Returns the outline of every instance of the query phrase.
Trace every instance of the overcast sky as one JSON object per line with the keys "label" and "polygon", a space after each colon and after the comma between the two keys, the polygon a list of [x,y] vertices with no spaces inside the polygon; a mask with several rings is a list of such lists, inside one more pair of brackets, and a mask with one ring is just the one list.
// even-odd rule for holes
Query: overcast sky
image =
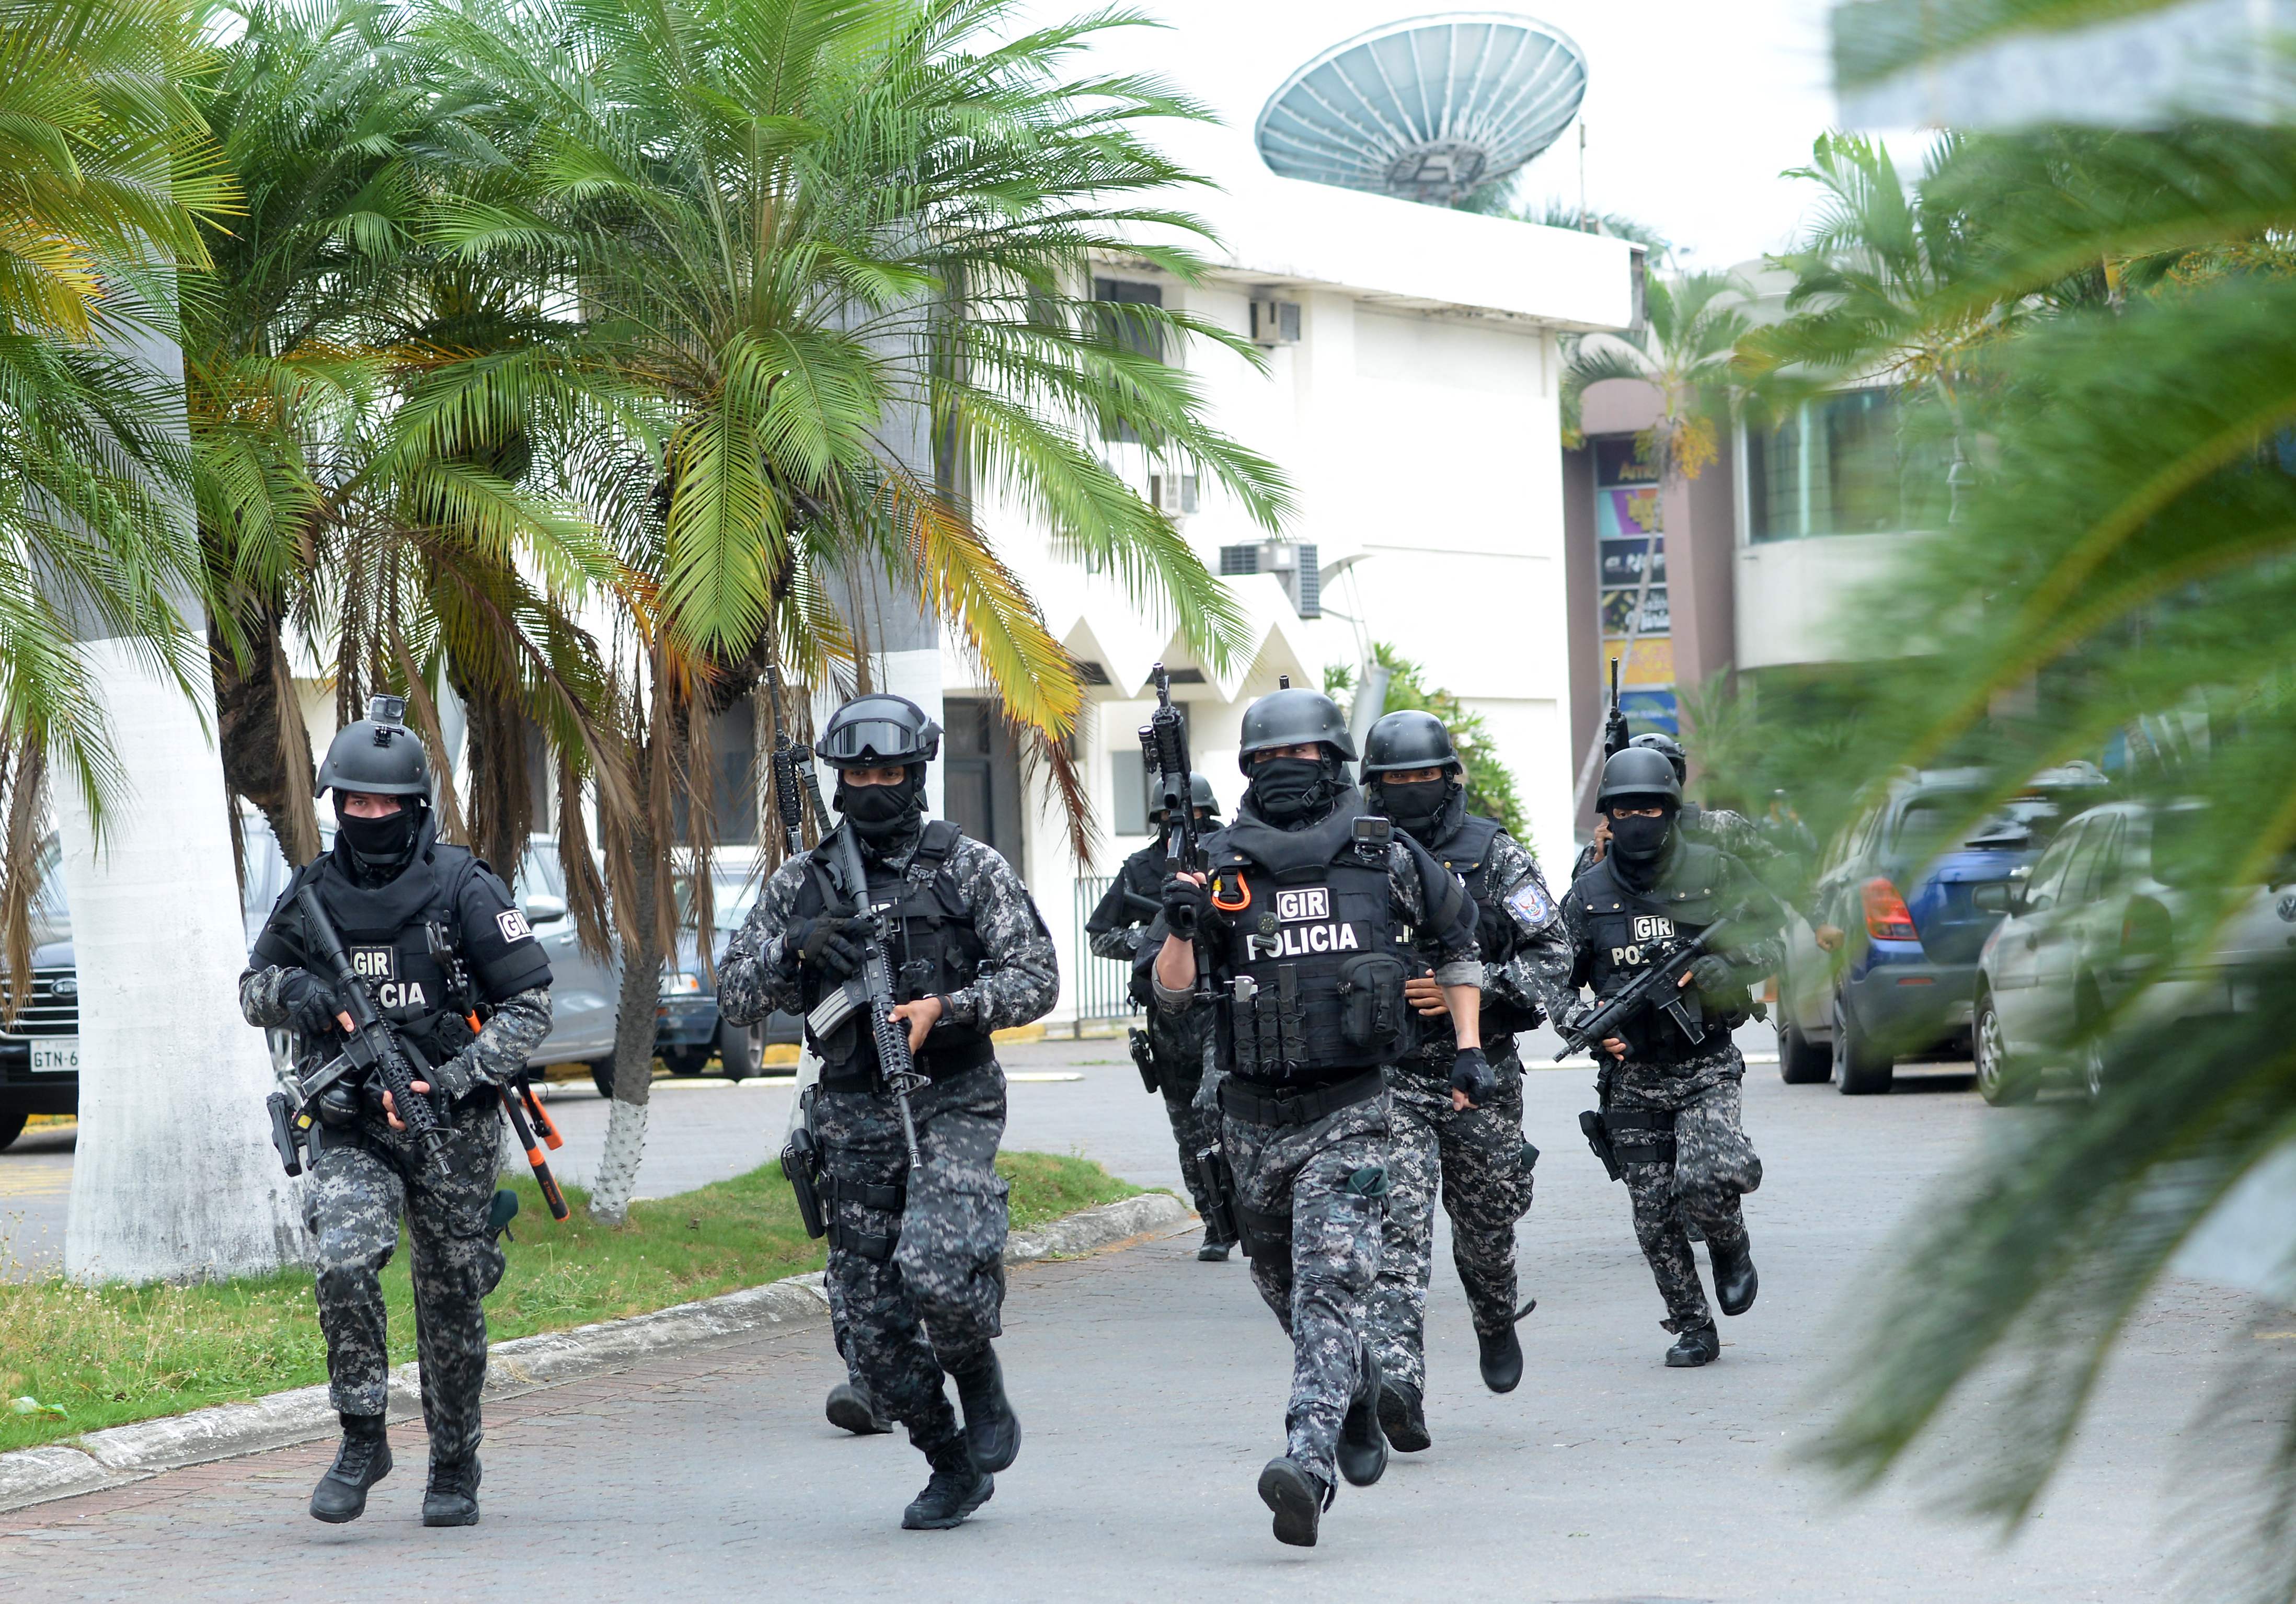
{"label": "overcast sky", "polygon": [[[1589,59],[1589,88],[1580,113],[1587,134],[1587,190],[1590,205],[1645,220],[1675,241],[1689,266],[1723,267],[1782,247],[1794,229],[1808,186],[1779,179],[1781,170],[1807,162],[1811,144],[1836,118],[1826,60],[1826,0],[1541,0],[1521,8],[1570,32]],[[1559,196],[1575,205],[1579,193],[1575,129],[1526,170],[1527,193]],[[1276,0],[1307,16],[1319,8],[1298,0]]]}
{"label": "overcast sky", "polygon": [[[1827,0],[1522,0],[1489,8],[1523,12],[1559,26],[1577,41],[1588,59],[1587,191],[1591,206],[1644,220],[1676,242],[1687,266],[1727,267],[1785,245],[1803,207],[1802,186],[1779,179],[1781,170],[1807,160],[1811,143],[1835,118],[1825,60]],[[1234,160],[1259,165],[1250,135],[1265,100],[1296,69],[1329,46],[1374,26],[1448,9],[1439,0],[1142,0],[1144,9],[1169,26],[1152,34],[1127,29],[1119,47],[1127,65],[1167,72],[1218,109],[1226,126],[1202,148],[1193,130],[1167,136],[1216,173]],[[1527,169],[1528,193],[1578,202],[1577,128]],[[1073,14],[1078,0],[1034,0],[1038,14]]]}

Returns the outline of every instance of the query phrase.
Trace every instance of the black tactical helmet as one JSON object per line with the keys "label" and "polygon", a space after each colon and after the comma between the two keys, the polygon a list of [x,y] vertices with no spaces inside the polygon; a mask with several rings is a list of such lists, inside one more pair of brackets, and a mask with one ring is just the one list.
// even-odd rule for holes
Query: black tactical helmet
{"label": "black tactical helmet", "polygon": [[1439,767],[1459,772],[1462,765],[1445,725],[1431,713],[1418,710],[1403,710],[1383,715],[1374,724],[1365,740],[1360,778],[1365,785],[1386,772]]}
{"label": "black tactical helmet", "polygon": [[816,745],[816,753],[830,766],[840,769],[919,765],[937,758],[941,730],[915,703],[893,694],[875,693],[854,698],[839,708],[829,720]]}
{"label": "black tactical helmet", "polygon": [[1673,768],[1678,783],[1686,781],[1686,752],[1674,736],[1660,732],[1650,732],[1632,737],[1628,745],[1658,752],[1666,757]]}
{"label": "black tactical helmet", "polygon": [[1682,799],[1681,782],[1665,754],[1650,747],[1635,744],[1610,757],[1604,764],[1596,799],[1598,811],[1609,812],[1614,802],[1644,808],[1658,802],[1678,809]]}
{"label": "black tactical helmet", "polygon": [[1242,720],[1238,765],[1248,778],[1252,771],[1251,757],[1256,752],[1308,743],[1321,743],[1348,762],[1356,761],[1358,753],[1339,708],[1332,699],[1317,691],[1288,686],[1250,703]]}
{"label": "black tactical helmet", "polygon": [[324,797],[331,788],[344,793],[422,797],[427,805],[432,795],[427,758],[419,737],[404,723],[405,698],[379,695],[370,697],[368,717],[345,727],[333,739],[317,772],[315,797]]}
{"label": "black tactical helmet", "polygon": [[[1215,818],[1219,816],[1219,805],[1208,777],[1200,772],[1190,776],[1190,811],[1201,811]],[[1161,820],[1166,813],[1160,790],[1152,807],[1150,816],[1152,819]]]}

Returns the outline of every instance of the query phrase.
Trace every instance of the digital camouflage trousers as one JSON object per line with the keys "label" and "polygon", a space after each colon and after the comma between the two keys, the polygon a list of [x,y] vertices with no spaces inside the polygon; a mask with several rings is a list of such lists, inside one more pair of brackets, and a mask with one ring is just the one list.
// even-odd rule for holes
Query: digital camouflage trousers
{"label": "digital camouflage trousers", "polygon": [[1621,1162],[1639,1246],[1652,1272],[1668,1312],[1662,1328],[1677,1333],[1713,1323],[1685,1222],[1695,1224],[1710,1244],[1733,1252],[1747,1240],[1740,1197],[1759,1189],[1763,1167],[1741,1124],[1741,1083],[1736,1078],[1715,1082],[1679,1098],[1666,1085],[1624,1076],[1612,1087],[1608,1108],[1614,1113],[1673,1109],[1675,1119],[1672,1158],[1656,1163]]}
{"label": "digital camouflage trousers", "polygon": [[1490,1106],[1454,1111],[1447,1066],[1439,1072],[1424,1058],[1391,1065],[1385,1073],[1394,1106],[1386,1234],[1377,1280],[1368,1303],[1372,1339],[1385,1379],[1425,1394],[1424,1320],[1431,1273],[1437,1195],[1451,1221],[1454,1259],[1478,1334],[1495,1335],[1509,1328],[1518,1296],[1514,1229],[1531,1204],[1533,1179],[1523,1156],[1521,1066],[1512,1054],[1492,1062],[1499,1089]]}
{"label": "digital camouflage trousers", "polygon": [[442,1164],[419,1160],[408,1137],[370,1119],[340,1131],[316,1125],[306,1222],[315,1238],[316,1312],[327,1343],[331,1402],[341,1414],[381,1415],[386,1410],[389,1365],[385,1304],[379,1276],[398,1246],[403,1215],[409,1240],[422,1401],[434,1460],[451,1462],[474,1452],[480,1441],[480,1394],[488,1363],[484,1299],[502,1279],[505,1257],[487,1226],[498,1170],[501,1116],[497,1105],[482,1103],[451,1118]]}
{"label": "digital camouflage trousers", "polygon": [[1160,1093],[1179,1157],[1181,1172],[1191,1198],[1200,1216],[1207,1222],[1206,1239],[1214,1242],[1224,1240],[1211,1222],[1214,1202],[1200,1168],[1197,1156],[1220,1138],[1220,1116],[1216,1107],[1197,1106],[1201,1069],[1195,1065],[1185,1080],[1179,1069],[1159,1057],[1158,1065]]}
{"label": "digital camouflage trousers", "polygon": [[911,1101],[923,1165],[910,1171],[899,1113],[892,1098],[864,1090],[819,1092],[812,1126],[824,1155],[824,1210],[831,1225],[825,1285],[852,1368],[884,1413],[906,1426],[912,1442],[938,1465],[962,1454],[964,1439],[944,1387],[945,1373],[968,1367],[999,1333],[1005,1282],[1003,1261],[1008,1226],[1007,1186],[993,1168],[1006,1116],[1005,1082],[994,1062],[924,1088]]}
{"label": "digital camouflage trousers", "polygon": [[1329,1485],[1336,1485],[1335,1451],[1344,1414],[1363,1383],[1369,1354],[1365,1301],[1377,1274],[1385,1213],[1390,1125],[1389,1097],[1382,1094],[1303,1125],[1263,1123],[1226,1114],[1221,1139],[1234,1180],[1239,1208],[1290,1222],[1290,1253],[1255,1256],[1251,1279],[1293,1342],[1294,1370],[1286,1419],[1287,1453]]}

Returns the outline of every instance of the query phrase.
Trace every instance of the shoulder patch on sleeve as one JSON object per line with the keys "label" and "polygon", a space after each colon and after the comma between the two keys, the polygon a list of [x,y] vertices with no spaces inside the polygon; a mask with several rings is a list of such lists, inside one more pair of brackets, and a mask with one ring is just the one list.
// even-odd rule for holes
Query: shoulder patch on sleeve
{"label": "shoulder patch on sleeve", "polygon": [[514,908],[500,911],[496,917],[496,922],[506,944],[532,938],[532,931],[521,911]]}
{"label": "shoulder patch on sleeve", "polygon": [[1536,933],[1552,920],[1557,910],[1555,905],[1535,878],[1528,878],[1503,901],[1513,918],[1527,932]]}

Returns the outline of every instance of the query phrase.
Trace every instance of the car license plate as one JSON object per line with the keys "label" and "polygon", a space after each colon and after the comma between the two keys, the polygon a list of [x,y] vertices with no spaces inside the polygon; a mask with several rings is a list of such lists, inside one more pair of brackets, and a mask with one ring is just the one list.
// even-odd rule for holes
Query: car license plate
{"label": "car license plate", "polygon": [[29,1068],[32,1073],[77,1073],[79,1067],[78,1038],[34,1039],[29,1043]]}

